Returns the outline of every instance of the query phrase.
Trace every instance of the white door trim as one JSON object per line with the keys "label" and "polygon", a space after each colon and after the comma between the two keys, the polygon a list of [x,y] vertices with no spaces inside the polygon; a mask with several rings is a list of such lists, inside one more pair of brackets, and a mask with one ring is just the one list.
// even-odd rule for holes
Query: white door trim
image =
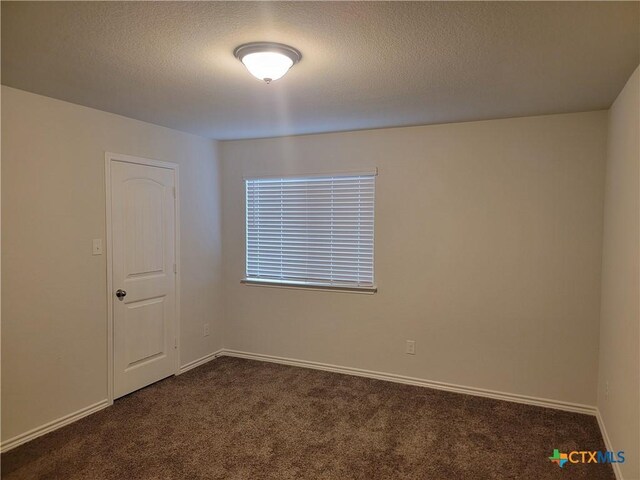
{"label": "white door trim", "polygon": [[180,374],[180,283],[181,275],[180,252],[180,223],[179,166],[175,163],[156,160],[128,155],[109,152],[105,152],[106,217],[106,255],[107,277],[107,383],[109,404],[113,404],[114,398],[114,363],[113,316],[112,239],[111,184],[111,166],[114,161],[151,166],[173,170],[175,174],[175,262],[176,266],[175,289],[175,302],[174,329],[176,341],[175,363],[174,370],[175,374]]}

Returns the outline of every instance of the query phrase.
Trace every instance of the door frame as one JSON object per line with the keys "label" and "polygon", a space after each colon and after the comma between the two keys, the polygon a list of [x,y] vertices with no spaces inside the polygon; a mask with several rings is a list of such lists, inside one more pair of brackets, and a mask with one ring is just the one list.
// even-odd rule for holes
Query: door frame
{"label": "door frame", "polygon": [[180,288],[181,282],[180,237],[180,209],[179,166],[175,163],[110,152],[105,152],[106,222],[106,256],[107,278],[107,387],[109,404],[113,404],[114,400],[114,345],[113,288],[112,220],[111,166],[113,162],[118,162],[150,166],[172,170],[174,174],[175,184],[175,262],[176,266],[175,283],[175,304],[174,321],[175,345],[174,374],[179,375],[181,342],[180,333]]}

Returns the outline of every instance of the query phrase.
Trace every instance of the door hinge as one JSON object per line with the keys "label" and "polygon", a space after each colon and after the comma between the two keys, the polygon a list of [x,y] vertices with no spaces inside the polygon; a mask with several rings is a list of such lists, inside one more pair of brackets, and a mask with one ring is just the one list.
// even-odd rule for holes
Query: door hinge
{"label": "door hinge", "polygon": [[175,200],[176,197],[176,189],[177,188],[173,187],[173,194]]}
{"label": "door hinge", "polygon": [[173,265],[173,270],[174,274],[177,274],[177,265],[175,262]]}
{"label": "door hinge", "polygon": [[174,349],[177,349],[178,347],[178,343],[177,338],[174,338]]}

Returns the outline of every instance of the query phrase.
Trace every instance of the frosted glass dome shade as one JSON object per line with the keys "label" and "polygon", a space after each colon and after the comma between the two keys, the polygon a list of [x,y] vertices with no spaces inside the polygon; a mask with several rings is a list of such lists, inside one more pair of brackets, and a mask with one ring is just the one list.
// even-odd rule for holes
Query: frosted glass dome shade
{"label": "frosted glass dome shade", "polygon": [[291,47],[282,44],[264,43],[256,43],[243,45],[237,48],[234,53],[237,58],[242,62],[250,73],[255,77],[268,83],[281,78],[287,73],[292,66],[300,60],[301,56],[299,52]]}

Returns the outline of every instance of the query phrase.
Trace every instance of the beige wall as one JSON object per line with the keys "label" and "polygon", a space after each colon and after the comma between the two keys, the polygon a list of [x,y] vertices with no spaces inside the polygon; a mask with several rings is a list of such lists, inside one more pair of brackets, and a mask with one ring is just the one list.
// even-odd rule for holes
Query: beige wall
{"label": "beige wall", "polygon": [[600,348],[598,398],[598,406],[613,448],[627,452],[626,461],[621,467],[625,479],[640,479],[640,351],[640,120],[640,67],[634,73],[610,110],[609,115],[608,143],[606,169],[602,282],[602,304],[600,330]]}
{"label": "beige wall", "polygon": [[[607,147],[607,112],[600,112],[219,143],[137,121],[2,86],[2,440],[6,440],[106,398],[106,257],[91,255],[91,238],[105,238],[104,151],[110,151],[177,162],[181,165],[182,365],[222,347],[372,370],[485,389],[589,405],[596,405],[605,158]],[[244,175],[322,173],[369,169],[379,168],[376,208],[376,276],[379,292],[374,296],[242,286],[244,267]],[[630,188],[637,187],[637,165],[627,160],[634,144],[623,133],[632,102],[629,85],[611,112],[605,244],[605,275],[603,281],[603,316],[617,305],[618,275],[607,276],[608,257],[626,237],[611,233],[620,225],[616,205],[624,203],[632,213]],[[619,342],[636,340],[634,353],[637,366],[637,311],[634,337],[602,327],[601,396],[603,375],[609,375],[611,408],[598,402],[612,439],[626,444],[624,418],[616,414],[618,403],[635,387],[620,380],[632,357],[620,359]],[[406,339],[416,340],[416,356],[404,354]],[[203,322],[210,321],[212,336],[202,337]],[[627,182],[623,193],[617,194],[620,182]]]}
{"label": "beige wall", "polygon": [[[597,364],[604,170],[607,113],[597,112],[248,141],[221,142],[226,348],[404,375],[448,383],[590,405],[596,404]],[[239,284],[244,272],[244,175],[303,174],[369,169],[379,167],[376,198],[375,272],[379,292],[374,296],[247,286]],[[416,356],[404,354],[406,339],[416,340]]]}
{"label": "beige wall", "polygon": [[[93,238],[105,238],[105,199],[104,152],[109,151],[180,163],[182,284],[181,293],[181,363],[185,364],[222,347],[221,267],[218,162],[214,141],[2,86],[2,440],[8,439],[107,398],[106,323],[106,256],[92,256],[91,243]],[[211,322],[211,336],[202,338],[202,323]]]}

